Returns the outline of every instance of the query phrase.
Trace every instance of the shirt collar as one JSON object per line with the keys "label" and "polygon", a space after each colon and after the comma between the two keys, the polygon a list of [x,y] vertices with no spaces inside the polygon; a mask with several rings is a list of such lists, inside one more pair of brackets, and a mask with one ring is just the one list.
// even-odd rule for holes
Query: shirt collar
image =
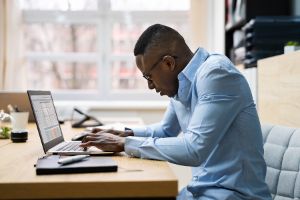
{"label": "shirt collar", "polygon": [[191,84],[193,81],[196,74],[196,72],[201,65],[202,65],[209,55],[207,51],[206,50],[202,48],[198,48],[194,54],[194,55],[190,61],[187,65],[178,75],[179,84],[178,91],[174,98],[175,99],[180,101],[183,103],[187,101],[189,97],[189,93]]}

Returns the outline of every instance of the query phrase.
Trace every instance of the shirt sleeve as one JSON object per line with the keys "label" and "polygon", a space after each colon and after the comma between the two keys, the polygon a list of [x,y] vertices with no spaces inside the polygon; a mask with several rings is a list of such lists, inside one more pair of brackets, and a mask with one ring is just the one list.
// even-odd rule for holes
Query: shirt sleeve
{"label": "shirt sleeve", "polygon": [[186,132],[178,137],[160,138],[156,137],[152,138],[144,138],[141,140],[136,140],[136,137],[128,137],[125,141],[125,152],[132,156],[150,159],[165,160],[177,164],[189,166],[199,166],[202,162],[206,160],[209,155],[223,137],[241,109],[243,100],[240,88],[240,84],[245,84],[241,79],[241,75],[237,73],[233,73],[221,67],[216,67],[200,77],[198,77],[194,88],[197,92],[198,98],[196,103]]}
{"label": "shirt sleeve", "polygon": [[141,127],[131,128],[134,134],[134,136],[141,137],[153,137],[151,138],[157,137],[161,138],[168,137],[172,137],[176,136],[180,133],[181,129],[178,121],[177,116],[173,107],[173,104],[171,100],[166,111],[164,115],[163,120],[159,123],[151,125],[145,127]]}

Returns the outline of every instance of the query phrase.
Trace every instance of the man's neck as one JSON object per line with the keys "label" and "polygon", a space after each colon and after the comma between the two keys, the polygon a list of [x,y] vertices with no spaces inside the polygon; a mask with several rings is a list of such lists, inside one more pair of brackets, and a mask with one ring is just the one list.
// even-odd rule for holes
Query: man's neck
{"label": "man's neck", "polygon": [[187,52],[183,55],[180,57],[182,58],[180,62],[179,61],[180,70],[179,68],[179,73],[186,67],[194,55],[193,52],[189,51],[190,52]]}

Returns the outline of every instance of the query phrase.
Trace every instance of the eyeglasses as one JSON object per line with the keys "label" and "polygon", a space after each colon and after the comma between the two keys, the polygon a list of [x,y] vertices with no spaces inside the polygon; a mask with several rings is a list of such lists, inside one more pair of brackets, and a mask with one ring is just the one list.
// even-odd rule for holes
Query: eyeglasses
{"label": "eyeglasses", "polygon": [[[148,81],[152,81],[151,76],[152,75],[149,75],[152,70],[157,66],[158,66],[158,65],[163,59],[166,55],[163,56],[155,63],[153,65],[150,69],[148,73],[148,75],[144,74],[143,75],[144,78]],[[173,57],[175,59],[178,57],[176,56],[170,56]]]}
{"label": "eyeglasses", "polygon": [[[153,65],[150,69],[148,73],[149,74],[150,74],[150,73],[162,60],[164,56],[162,57],[154,64]],[[149,75],[143,74],[143,76],[147,81],[151,81],[151,79],[150,75]]]}

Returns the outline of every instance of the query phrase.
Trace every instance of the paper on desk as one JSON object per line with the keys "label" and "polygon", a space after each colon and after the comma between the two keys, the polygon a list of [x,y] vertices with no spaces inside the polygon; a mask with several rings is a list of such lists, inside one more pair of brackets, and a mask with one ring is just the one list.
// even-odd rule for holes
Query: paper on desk
{"label": "paper on desk", "polygon": [[[90,131],[94,128],[107,129],[112,129],[120,131],[124,131],[126,126],[122,123],[114,123],[105,125],[93,127],[87,127],[86,130]],[[133,126],[130,126],[130,127],[134,127]],[[134,126],[135,127],[136,127],[138,126]]]}

